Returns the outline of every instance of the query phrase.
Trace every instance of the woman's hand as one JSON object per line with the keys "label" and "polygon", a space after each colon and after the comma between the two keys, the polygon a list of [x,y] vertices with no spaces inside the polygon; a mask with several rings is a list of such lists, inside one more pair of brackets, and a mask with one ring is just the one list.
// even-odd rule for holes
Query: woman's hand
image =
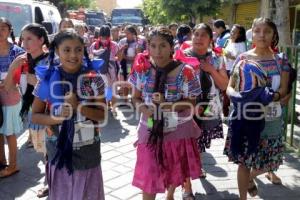
{"label": "woman's hand", "polygon": [[226,57],[229,59],[234,60],[237,58],[230,53],[232,52],[226,51],[224,55]]}
{"label": "woman's hand", "polygon": [[65,104],[61,106],[63,107],[62,108],[60,116],[64,118],[70,118],[71,117],[73,113],[72,108],[70,105],[66,104]]}
{"label": "woman's hand", "polygon": [[147,107],[149,108],[146,108],[142,110],[143,116],[146,116],[144,117],[148,118],[152,117],[154,112],[152,108],[151,107]]}
{"label": "woman's hand", "polygon": [[67,103],[71,105],[73,110],[76,110],[79,104],[76,94],[72,92],[67,92],[69,93],[66,93],[65,99],[65,103]]}
{"label": "woman's hand", "polygon": [[211,74],[215,69],[208,61],[207,59],[206,61],[201,63],[200,66],[200,67],[202,70]]}
{"label": "woman's hand", "polygon": [[27,83],[33,86],[35,86],[37,82],[37,79],[35,75],[33,74],[26,73],[28,74],[26,74],[27,82]]}
{"label": "woman's hand", "polygon": [[160,104],[164,102],[165,102],[165,100],[164,95],[158,92],[156,92],[152,94],[152,102],[155,104]]}
{"label": "woman's hand", "polygon": [[120,49],[122,51],[123,51],[129,47],[128,44],[123,45]]}
{"label": "woman's hand", "polygon": [[284,106],[288,106],[290,98],[291,98],[292,93],[290,92],[289,94],[284,97],[280,99],[280,103]]}
{"label": "woman's hand", "polygon": [[10,66],[11,69],[14,70],[16,69],[27,62],[27,57],[26,53],[23,54],[14,59]]}
{"label": "woman's hand", "polygon": [[229,51],[225,51],[225,52],[224,56],[228,58],[231,58],[232,56],[230,52]]}

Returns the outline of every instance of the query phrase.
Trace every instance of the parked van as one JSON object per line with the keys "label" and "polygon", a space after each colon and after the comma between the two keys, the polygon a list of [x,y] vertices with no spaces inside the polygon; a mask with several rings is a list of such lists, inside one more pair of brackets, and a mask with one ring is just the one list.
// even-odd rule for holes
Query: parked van
{"label": "parked van", "polygon": [[103,11],[97,11],[91,10],[93,11],[86,11],[85,14],[85,23],[90,27],[96,28],[94,27],[100,27],[106,23],[105,15]]}
{"label": "parked van", "polygon": [[141,9],[133,8],[116,8],[112,10],[111,17],[111,22],[113,26],[116,26],[126,24],[131,24],[138,25],[142,26],[145,25],[145,20],[143,12]]}
{"label": "parked van", "polygon": [[19,36],[22,28],[26,25],[30,23],[37,23],[45,26],[49,34],[57,33],[59,29],[59,25],[61,18],[58,8],[48,2],[29,0],[0,0],[0,17],[5,17],[12,23],[14,30],[15,36]]}

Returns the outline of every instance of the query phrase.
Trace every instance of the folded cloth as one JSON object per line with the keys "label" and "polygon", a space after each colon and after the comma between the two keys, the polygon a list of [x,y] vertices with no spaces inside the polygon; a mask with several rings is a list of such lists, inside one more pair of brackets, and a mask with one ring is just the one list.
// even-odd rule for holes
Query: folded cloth
{"label": "folded cloth", "polygon": [[244,152],[244,146],[243,148],[245,138],[248,144],[246,153],[248,154],[252,153],[256,151],[259,144],[260,134],[264,129],[265,123],[263,106],[269,104],[272,100],[274,95],[274,91],[267,87],[258,87],[247,91],[241,92],[240,91],[240,95],[235,96],[231,96],[231,100],[233,104],[234,108],[229,121],[229,125],[231,132],[231,150],[234,157],[235,157]]}

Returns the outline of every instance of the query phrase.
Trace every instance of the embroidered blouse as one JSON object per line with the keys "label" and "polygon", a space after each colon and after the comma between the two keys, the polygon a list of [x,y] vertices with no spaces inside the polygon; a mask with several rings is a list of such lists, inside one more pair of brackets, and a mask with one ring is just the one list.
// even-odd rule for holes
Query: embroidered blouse
{"label": "embroidered blouse", "polygon": [[[168,77],[165,86],[165,92],[164,97],[166,102],[176,102],[181,100],[190,96],[196,96],[200,95],[201,91],[200,83],[199,78],[195,73],[192,67],[185,64],[181,64],[179,72],[176,77]],[[154,68],[150,67],[147,71],[139,73],[140,72],[133,71],[130,75],[128,80],[137,90],[142,92],[142,98],[145,104],[151,103],[152,99],[152,95],[154,90],[155,78],[155,74],[156,72]],[[171,140],[185,138],[196,138],[200,136],[200,130],[192,118],[183,123],[179,123],[176,130],[171,132],[165,135],[164,140]],[[142,115],[138,127],[138,143],[147,143],[149,135],[149,131],[146,123],[147,119]],[[194,115],[188,110],[181,112],[177,115],[183,117],[189,115]]]}

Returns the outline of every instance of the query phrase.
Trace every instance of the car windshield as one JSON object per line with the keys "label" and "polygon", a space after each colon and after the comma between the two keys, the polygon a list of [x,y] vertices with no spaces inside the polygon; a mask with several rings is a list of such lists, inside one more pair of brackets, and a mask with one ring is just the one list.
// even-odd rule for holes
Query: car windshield
{"label": "car windshield", "polygon": [[116,9],[112,11],[112,15],[130,15],[141,16],[142,11],[139,9]]}
{"label": "car windshield", "polygon": [[141,17],[135,16],[114,16],[112,19],[112,23],[115,24],[131,23],[138,24],[142,24],[142,21]]}
{"label": "car windshield", "polygon": [[19,37],[20,35],[21,29],[27,24],[31,23],[32,19],[31,18],[31,10],[29,5],[20,4],[14,3],[5,3],[1,2],[0,5],[0,16],[3,17],[7,18],[12,24],[14,31],[15,36]]}
{"label": "car windshield", "polygon": [[103,25],[105,23],[103,19],[92,18],[88,18],[87,17],[86,22],[88,25],[99,26]]}

